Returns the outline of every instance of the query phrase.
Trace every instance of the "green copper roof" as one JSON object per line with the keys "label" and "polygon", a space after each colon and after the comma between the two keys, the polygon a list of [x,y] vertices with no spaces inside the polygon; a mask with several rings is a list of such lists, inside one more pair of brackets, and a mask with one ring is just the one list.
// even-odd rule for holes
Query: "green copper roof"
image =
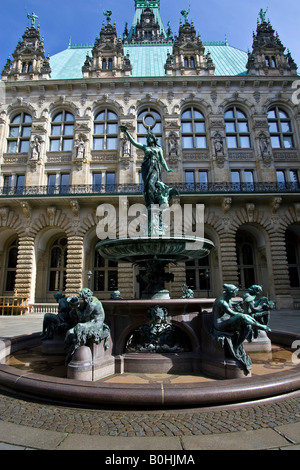
{"label": "green copper roof", "polygon": [[[142,45],[132,44],[124,45],[124,55],[129,54],[131,63],[133,67],[132,74],[133,77],[161,77],[165,76],[165,71],[164,66],[166,62],[168,52],[172,54],[172,44],[156,44],[151,43]],[[216,67],[215,72],[215,76],[234,76],[247,74],[246,65],[248,58],[247,53],[224,43],[204,43],[205,47],[205,53],[210,52],[213,61]],[[50,65],[52,70],[51,79],[55,80],[72,79],[77,79],[82,78],[82,67],[85,61],[87,53],[91,56],[92,46],[69,46],[69,48],[55,55],[50,58]]]}

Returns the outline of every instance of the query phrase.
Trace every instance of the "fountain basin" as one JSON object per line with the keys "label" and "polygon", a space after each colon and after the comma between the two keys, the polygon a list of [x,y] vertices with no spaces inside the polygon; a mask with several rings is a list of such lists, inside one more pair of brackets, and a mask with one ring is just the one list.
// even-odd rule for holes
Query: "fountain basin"
{"label": "fountain basin", "polygon": [[147,260],[151,260],[155,257],[158,260],[171,262],[185,262],[190,260],[203,258],[208,255],[214,246],[213,242],[207,239],[198,237],[152,237],[109,239],[99,242],[96,247],[100,254],[104,258],[121,262],[129,262],[136,264]]}
{"label": "fountain basin", "polygon": [[[0,341],[0,389],[19,397],[29,398],[41,401],[62,404],[72,404],[77,406],[90,407],[116,406],[129,407],[154,408],[158,409],[168,407],[214,406],[268,399],[273,397],[286,396],[300,390],[300,364],[296,365],[286,370],[277,370],[266,375],[257,375],[246,379],[216,380],[205,382],[199,382],[196,377],[186,376],[182,382],[168,380],[163,383],[149,381],[147,385],[137,382],[117,381],[111,382],[106,379],[96,382],[89,382],[49,376],[18,369],[5,364],[5,356],[24,349],[37,347],[41,341],[39,333],[31,334]],[[283,332],[275,331],[270,334],[272,342],[289,346],[296,340],[300,340],[300,335]]]}

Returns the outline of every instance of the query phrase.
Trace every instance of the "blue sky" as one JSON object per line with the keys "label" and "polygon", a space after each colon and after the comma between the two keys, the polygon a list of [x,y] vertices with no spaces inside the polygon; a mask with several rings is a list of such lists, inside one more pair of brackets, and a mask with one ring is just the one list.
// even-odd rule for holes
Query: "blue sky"
{"label": "blue sky", "polygon": [[[0,16],[1,20],[0,37],[0,72],[2,71],[8,56],[13,53],[19,39],[23,34],[28,23],[26,9],[39,15],[38,21],[44,41],[46,54],[53,55],[67,48],[70,36],[73,44],[93,44],[100,31],[104,19],[103,10],[109,9],[113,11],[112,20],[116,22],[118,34],[121,38],[126,20],[130,25],[134,15],[134,0],[0,0]],[[181,9],[192,9],[189,18],[193,20],[196,29],[200,34],[203,41],[224,41],[226,34],[230,45],[246,51],[252,46],[252,34],[255,29],[259,11],[268,8],[267,15],[274,28],[278,32],[283,45],[290,49],[292,56],[300,69],[300,41],[299,36],[300,4],[299,0],[253,0],[249,1],[233,0],[211,0],[204,2],[197,0],[161,0],[161,14],[165,27],[169,20],[174,34],[178,32]]]}

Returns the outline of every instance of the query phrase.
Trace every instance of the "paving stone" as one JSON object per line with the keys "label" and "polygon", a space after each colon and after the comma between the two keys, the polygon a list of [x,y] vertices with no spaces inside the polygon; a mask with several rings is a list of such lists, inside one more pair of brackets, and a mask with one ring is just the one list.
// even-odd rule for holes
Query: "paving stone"
{"label": "paving stone", "polygon": [[149,438],[143,437],[112,437],[86,436],[70,435],[58,446],[57,450],[68,450],[72,449],[83,450],[119,450],[159,450],[178,451],[182,450],[181,444],[179,439],[174,437],[171,438],[167,437],[153,437]]}
{"label": "paving stone", "polygon": [[287,446],[289,444],[284,437],[280,435],[275,431],[271,429],[259,429],[261,430],[240,432],[216,434],[209,436],[192,436],[188,437],[184,436],[182,440],[184,450],[188,451],[199,450],[257,450],[270,449],[283,446]]}

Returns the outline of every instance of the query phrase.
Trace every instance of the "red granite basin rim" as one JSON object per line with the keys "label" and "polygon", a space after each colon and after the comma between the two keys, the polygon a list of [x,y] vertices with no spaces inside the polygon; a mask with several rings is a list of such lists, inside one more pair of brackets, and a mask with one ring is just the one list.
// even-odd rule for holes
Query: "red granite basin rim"
{"label": "red granite basin rim", "polygon": [[[49,377],[44,375],[21,371],[5,364],[0,364],[0,388],[14,394],[63,404],[68,403],[85,406],[95,406],[110,405],[130,407],[155,408],[166,407],[209,406],[266,399],[300,390],[300,365],[296,365],[291,370],[273,373],[266,376],[259,376],[240,379],[221,380],[216,382],[166,384],[152,383],[147,385],[141,384],[135,384],[95,382],[89,382]],[[37,345],[40,340],[39,334],[30,334],[2,341],[0,345],[1,357],[3,363],[3,355],[23,348]],[[272,333],[277,340],[291,344],[290,339],[299,340],[300,336],[276,331]]]}

